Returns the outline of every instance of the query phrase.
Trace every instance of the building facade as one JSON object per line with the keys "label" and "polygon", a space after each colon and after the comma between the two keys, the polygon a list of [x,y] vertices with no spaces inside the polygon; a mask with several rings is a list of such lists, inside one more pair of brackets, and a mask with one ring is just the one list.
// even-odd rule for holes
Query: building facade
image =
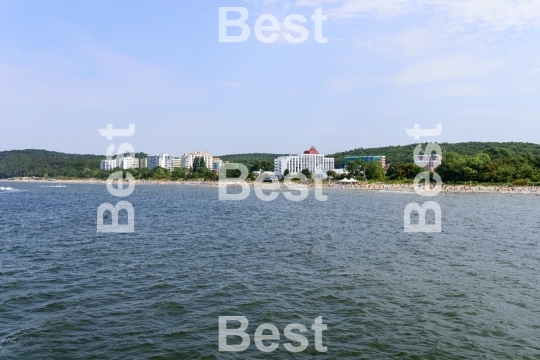
{"label": "building facade", "polygon": [[174,170],[174,157],[167,154],[158,154],[154,155],[151,155],[147,156],[147,167],[152,170],[158,166],[170,171]]}
{"label": "building facade", "polygon": [[145,158],[141,159],[139,159],[139,168],[147,168],[147,159]]}
{"label": "building facade", "polygon": [[223,161],[219,158],[213,158],[212,166],[212,170],[215,172],[219,173],[221,166],[223,163]]}
{"label": "building facade", "polygon": [[415,155],[414,157],[414,161],[416,165],[421,167],[425,169],[426,170],[435,170],[442,162],[442,156],[437,154],[433,155]]}
{"label": "building facade", "polygon": [[115,159],[111,160],[101,160],[100,165],[100,169],[103,170],[111,170],[117,168],[117,160]]}
{"label": "building facade", "polygon": [[182,168],[182,158],[180,157],[175,157],[173,163],[174,168]]}
{"label": "building facade", "polygon": [[193,167],[193,163],[195,158],[198,157],[202,157],[204,160],[206,167],[210,170],[214,169],[213,168],[213,157],[205,151],[194,151],[196,152],[186,153],[182,156],[182,160],[181,167],[184,168],[188,169]]}
{"label": "building facade", "polygon": [[139,167],[139,159],[131,157],[121,157],[123,158],[119,159],[119,167],[125,170],[128,169],[140,168]]}
{"label": "building facade", "polygon": [[334,170],[334,158],[327,158],[323,155],[319,154],[315,147],[311,147],[311,149],[304,152],[304,153],[296,155],[282,156],[274,160],[274,171],[276,175],[283,176],[286,169],[289,173],[296,174],[301,172],[302,170],[307,169],[313,174],[319,176],[324,176],[328,170]]}
{"label": "building facade", "polygon": [[344,167],[346,167],[348,162],[355,160],[361,160],[365,162],[366,163],[375,162],[379,162],[384,169],[386,166],[386,156],[348,156],[344,158]]}

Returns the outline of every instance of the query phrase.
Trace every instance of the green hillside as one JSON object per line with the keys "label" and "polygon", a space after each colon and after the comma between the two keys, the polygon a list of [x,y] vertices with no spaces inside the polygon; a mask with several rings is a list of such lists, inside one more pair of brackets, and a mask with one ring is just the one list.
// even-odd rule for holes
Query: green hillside
{"label": "green hillside", "polygon": [[[540,155],[540,145],[531,143],[509,142],[502,143],[490,142],[468,142],[464,143],[457,143],[453,144],[447,143],[438,143],[444,153],[454,152],[462,156],[473,156],[486,150],[492,148],[504,148],[512,150],[516,154],[520,154],[528,151],[535,155]],[[392,146],[376,148],[370,148],[364,149],[362,148],[326,155],[334,158],[336,167],[342,167],[344,157],[349,156],[357,156],[382,155],[386,156],[387,163],[413,163],[413,152],[417,144],[402,146]]]}
{"label": "green hillside", "polygon": [[43,150],[16,150],[0,152],[0,178],[5,178],[23,176],[32,176],[41,177],[45,174],[54,177],[60,176],[73,177],[77,177],[86,169],[92,170],[99,169],[100,160],[105,159],[105,156],[88,155],[68,154]]}
{"label": "green hillside", "polygon": [[274,171],[274,160],[279,156],[284,156],[279,154],[253,153],[247,154],[237,154],[220,156],[219,158],[225,162],[245,164],[249,170],[255,170]]}
{"label": "green hillside", "polygon": [[[453,144],[447,143],[439,143],[444,153],[454,152],[464,156],[473,156],[486,150],[492,148],[504,148],[512,150],[516,154],[520,154],[528,151],[535,155],[540,155],[540,144],[513,142],[506,142],[502,143],[492,142],[467,142],[465,143],[457,143]],[[392,146],[373,148],[359,148],[352,150],[325,155],[334,158],[336,167],[342,167],[344,157],[348,156],[373,155],[385,155],[388,163],[413,163],[413,152],[417,144],[412,144],[403,146]],[[277,157],[283,155],[260,153],[255,153],[251,154],[238,154],[221,156],[220,158],[224,161],[246,164],[249,168],[258,161],[272,161]]]}
{"label": "green hillside", "polygon": [[[439,144],[446,155],[442,167],[437,170],[444,179],[450,179],[454,181],[460,181],[464,180],[479,181],[505,182],[528,178],[535,182],[540,181],[540,144],[510,142],[506,143],[484,142],[455,143],[454,144],[444,143]],[[69,154],[42,150],[15,150],[0,152],[0,178],[7,178],[25,176],[34,176],[38,177],[47,176],[57,178],[69,177],[76,178],[106,178],[110,172],[99,171],[99,162],[106,156]],[[402,146],[394,146],[364,149],[362,148],[326,155],[335,158],[335,164],[337,168],[342,167],[344,156],[367,155],[386,155],[388,164],[394,164],[389,173],[389,178],[393,177],[395,172],[397,179],[413,162],[413,151],[416,144]],[[244,164],[251,170],[273,170],[274,166],[273,160],[280,154],[251,153],[219,156],[224,161]],[[145,153],[137,153],[135,157],[145,157]],[[489,158],[485,158],[485,154],[489,154]]]}
{"label": "green hillside", "polygon": [[[104,160],[106,156],[70,154],[43,150],[14,150],[0,152],[0,178],[20,177],[25,176],[30,177],[34,176],[39,177],[46,175],[50,177],[69,177],[84,178],[103,177],[103,173],[99,170],[100,160]],[[141,156],[146,154],[137,154]]]}

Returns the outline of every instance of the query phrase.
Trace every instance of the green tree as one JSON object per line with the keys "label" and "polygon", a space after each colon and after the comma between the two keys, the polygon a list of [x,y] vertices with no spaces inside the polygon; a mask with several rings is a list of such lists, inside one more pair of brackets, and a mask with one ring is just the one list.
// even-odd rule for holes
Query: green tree
{"label": "green tree", "polygon": [[261,171],[259,170],[266,171],[273,171],[274,169],[274,164],[272,161],[266,160],[256,160],[254,164],[252,165],[250,170],[253,171]]}
{"label": "green tree", "polygon": [[227,168],[226,173],[227,178],[240,178],[241,174],[241,171],[237,169],[228,169]]}
{"label": "green tree", "polygon": [[207,166],[203,157],[200,157],[199,163],[199,167],[202,168],[208,169],[207,168]]}
{"label": "green tree", "polygon": [[195,157],[193,160],[191,170],[192,173],[196,173],[197,170],[199,166],[199,157]]}
{"label": "green tree", "polygon": [[170,178],[171,176],[171,172],[163,168],[158,166],[152,170],[152,172],[150,176],[152,179],[161,180],[165,180]]}
{"label": "green tree", "polygon": [[465,158],[456,153],[448,153],[443,156],[442,163],[436,170],[441,177],[443,181],[451,181],[455,182],[464,180],[464,174],[463,170],[465,166]]}
{"label": "green tree", "polygon": [[192,171],[193,173],[197,173],[201,175],[205,175],[209,170],[207,168],[203,157],[196,157],[194,160],[193,170]]}
{"label": "green tree", "polygon": [[306,176],[306,178],[310,179],[312,178],[312,174],[309,169],[305,168],[307,169],[304,169],[300,172]]}
{"label": "green tree", "polygon": [[420,173],[425,171],[424,168],[420,167],[413,163],[391,163],[388,169],[386,175],[390,180],[396,180],[413,179]]}
{"label": "green tree", "polygon": [[346,168],[350,175],[354,176],[358,176],[364,173],[367,165],[364,161],[360,159],[356,159],[348,162]]}
{"label": "green tree", "polygon": [[177,168],[172,171],[171,177],[173,180],[177,180],[186,178],[186,171],[182,169]]}
{"label": "green tree", "polygon": [[384,170],[379,162],[373,161],[369,163],[368,163],[365,168],[365,175],[368,180],[382,181],[385,180],[385,174]]}

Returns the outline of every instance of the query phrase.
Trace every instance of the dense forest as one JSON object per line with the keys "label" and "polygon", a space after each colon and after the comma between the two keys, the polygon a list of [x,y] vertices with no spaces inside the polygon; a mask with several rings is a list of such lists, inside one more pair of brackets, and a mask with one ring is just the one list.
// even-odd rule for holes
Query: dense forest
{"label": "dense forest", "polygon": [[442,164],[437,168],[437,172],[445,182],[454,182],[509,183],[516,185],[535,185],[540,184],[540,154],[529,151],[517,153],[510,149],[499,147],[493,147],[486,150],[473,156],[464,156],[455,152],[445,153]]}
{"label": "dense forest", "polygon": [[274,171],[274,159],[280,156],[285,156],[283,155],[275,154],[253,153],[249,154],[239,154],[220,156],[220,159],[225,162],[234,163],[240,163],[245,165],[249,170],[253,171],[257,171],[261,170],[266,171]]}
{"label": "dense forest", "polygon": [[[100,162],[106,156],[70,154],[56,152],[43,150],[14,150],[0,152],[0,178],[22,177],[24,176],[68,178],[101,178],[110,172],[100,171]],[[136,157],[146,157],[145,153],[137,153]]]}
{"label": "dense forest", "polygon": [[[453,144],[447,143],[438,143],[444,153],[456,153],[462,156],[474,156],[491,148],[505,148],[512,151],[515,154],[530,152],[534,155],[540,155],[540,144],[512,142],[499,143],[491,142],[467,142],[465,143],[457,143]],[[360,148],[348,151],[327,155],[327,157],[334,157],[336,168],[342,168],[344,156],[370,156],[381,155],[386,156],[387,163],[413,163],[413,152],[417,144],[402,146],[394,146],[366,149]]]}

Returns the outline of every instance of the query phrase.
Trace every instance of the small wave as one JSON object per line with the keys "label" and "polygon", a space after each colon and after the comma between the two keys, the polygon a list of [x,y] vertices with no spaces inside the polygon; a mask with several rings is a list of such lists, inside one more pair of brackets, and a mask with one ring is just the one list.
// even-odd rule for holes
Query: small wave
{"label": "small wave", "polygon": [[0,192],[6,193],[9,192],[23,192],[27,190],[22,190],[9,187],[0,187]]}
{"label": "small wave", "polygon": [[65,188],[68,186],[60,185],[52,185],[48,186],[40,186],[43,188]]}
{"label": "small wave", "polygon": [[411,191],[405,190],[402,191],[398,190],[378,190],[379,192],[390,193],[408,194],[415,194],[417,193],[412,190]]}

